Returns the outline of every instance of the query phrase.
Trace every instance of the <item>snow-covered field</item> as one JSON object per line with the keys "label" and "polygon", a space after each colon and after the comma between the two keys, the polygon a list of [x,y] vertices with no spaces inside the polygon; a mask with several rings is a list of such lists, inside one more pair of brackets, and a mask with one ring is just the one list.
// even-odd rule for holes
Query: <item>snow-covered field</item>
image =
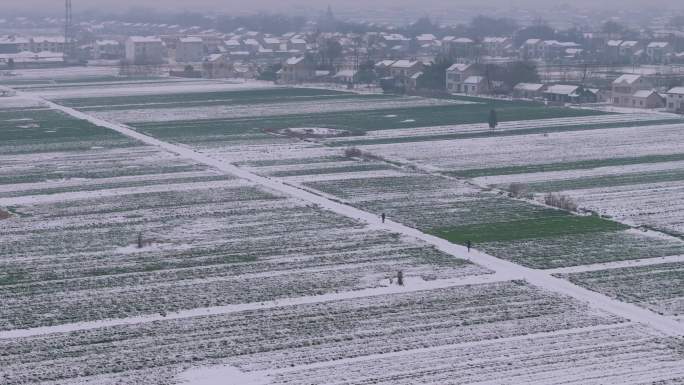
{"label": "snow-covered field", "polygon": [[299,103],[295,101],[275,104],[260,104],[254,105],[193,107],[168,108],[160,109],[142,107],[137,109],[97,112],[98,116],[104,119],[129,123],[160,122],[183,120],[208,119],[228,119],[295,114],[329,113],[347,111],[362,111],[379,109],[424,106],[437,106],[453,104],[463,104],[467,102],[406,97],[387,100],[380,99],[376,101],[336,100],[328,101],[324,99],[319,101],[308,101]]}
{"label": "snow-covered field", "polygon": [[[95,98],[83,111],[39,100],[42,95],[58,101],[76,96],[77,86],[36,89],[0,102],[0,323],[0,381],[3,385],[34,384],[217,384],[530,384],[679,383],[684,382],[681,316],[681,240],[652,232],[642,233],[599,218],[582,218],[482,188],[518,181],[514,176],[491,174],[471,181],[445,177],[442,172],[615,158],[622,156],[678,154],[677,124],[663,124],[664,115],[604,115],[505,122],[496,130],[468,124],[405,128],[421,120],[383,112],[397,127],[361,127],[365,134],[343,138],[297,137],[307,126],[290,126],[293,131],[255,132],[234,125],[223,130],[224,119],[244,120],[283,115],[396,109],[461,103],[430,99],[347,96],[316,101],[263,99],[252,91],[264,85],[187,81],[145,82],[118,85],[103,81],[102,87],[83,87],[86,97],[165,95],[163,104],[183,103],[176,95],[195,93],[193,104],[170,114],[170,108],[147,107],[119,98],[110,112]],[[416,143],[360,145],[361,153],[334,146],[342,140],[421,138]],[[632,173],[676,172],[684,159],[625,166]],[[523,171],[526,184],[571,179],[561,170]],[[572,178],[598,178],[622,171],[614,164],[574,172]],[[423,141],[427,136],[476,133],[481,138]],[[202,92],[237,92],[201,105]],[[462,247],[464,233],[474,237],[474,251]],[[554,128],[546,136],[518,131]],[[198,125],[181,122],[197,118],[218,120]],[[250,101],[237,105],[241,92],[250,92]]]}
{"label": "snow-covered field", "polygon": [[581,285],[625,301],[637,303],[659,313],[674,317],[681,317],[684,313],[684,295],[683,291],[684,283],[684,262],[679,262],[663,263],[653,265],[628,267],[572,273],[565,273],[568,279]]}
{"label": "snow-covered field", "polygon": [[394,144],[360,146],[364,150],[392,159],[399,159],[418,164],[436,167],[445,171],[511,167],[575,162],[600,159],[629,158],[653,155],[681,154],[684,147],[684,138],[681,134],[684,124],[675,124],[561,132],[545,134],[522,135]]}
{"label": "snow-covered field", "polygon": [[[581,117],[542,119],[527,121],[519,121],[501,122],[493,131],[486,123],[468,124],[448,126],[422,127],[402,129],[371,131],[363,137],[357,139],[361,142],[369,140],[384,139],[417,138],[451,134],[488,133],[496,133],[502,131],[519,131],[523,130],[553,128],[561,126],[583,128],[587,126],[636,122],[646,122],[667,119],[673,119],[672,117],[652,114],[616,114],[612,115],[602,115]],[[352,138],[335,138],[326,141],[330,143],[341,142],[353,142]]]}

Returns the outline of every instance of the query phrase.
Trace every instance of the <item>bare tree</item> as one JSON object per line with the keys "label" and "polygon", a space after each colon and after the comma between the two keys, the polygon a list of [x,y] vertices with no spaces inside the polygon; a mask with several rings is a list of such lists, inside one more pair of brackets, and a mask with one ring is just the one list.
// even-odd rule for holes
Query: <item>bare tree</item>
{"label": "bare tree", "polygon": [[545,204],[565,210],[570,211],[577,211],[578,207],[576,203],[571,197],[566,195],[560,194],[548,193],[544,198]]}

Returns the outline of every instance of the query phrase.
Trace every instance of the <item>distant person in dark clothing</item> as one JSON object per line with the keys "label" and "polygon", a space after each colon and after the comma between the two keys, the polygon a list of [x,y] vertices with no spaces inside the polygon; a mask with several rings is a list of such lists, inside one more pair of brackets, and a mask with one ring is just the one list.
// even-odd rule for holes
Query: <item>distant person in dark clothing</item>
{"label": "distant person in dark clothing", "polygon": [[382,223],[385,223],[386,215],[387,214],[383,213],[381,215]]}
{"label": "distant person in dark clothing", "polygon": [[469,239],[466,243],[467,248],[468,252],[470,252],[472,244],[472,243]]}

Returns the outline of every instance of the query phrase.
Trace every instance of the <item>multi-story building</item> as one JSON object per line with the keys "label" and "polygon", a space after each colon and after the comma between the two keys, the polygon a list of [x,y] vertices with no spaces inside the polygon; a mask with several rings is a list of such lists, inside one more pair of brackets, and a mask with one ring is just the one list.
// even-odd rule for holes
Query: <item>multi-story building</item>
{"label": "multi-story building", "polygon": [[40,37],[31,37],[31,52],[65,52],[66,45],[65,40],[63,36],[44,36]]}
{"label": "multi-story building", "polygon": [[125,46],[125,57],[128,62],[134,64],[161,64],[164,60],[164,47],[161,39],[157,37],[130,36],[126,41]]}
{"label": "multi-story building", "polygon": [[648,58],[651,63],[656,63],[661,64],[669,62],[670,59],[673,52],[673,49],[671,44],[667,42],[652,42],[647,45],[646,50],[646,54]]}
{"label": "multi-story building", "polygon": [[122,46],[118,41],[114,40],[97,40],[93,45],[93,58],[98,59],[113,60],[122,58],[124,55],[124,50]]}
{"label": "multi-story building", "polygon": [[299,57],[292,57],[286,60],[278,74],[278,80],[280,83],[293,84],[305,82],[312,80],[315,76],[315,65],[312,60],[305,56]]}
{"label": "multi-story building", "polygon": [[496,57],[500,57],[507,56],[508,51],[512,43],[511,39],[507,37],[485,37],[482,41],[482,45],[485,55]]}
{"label": "multi-story building", "polygon": [[462,58],[467,57],[473,57],[475,50],[475,43],[472,39],[463,37],[458,38],[451,36],[446,36],[442,41],[442,48],[444,53],[452,57],[458,57]]}
{"label": "multi-story building", "polygon": [[624,41],[620,44],[619,49],[619,56],[629,62],[633,62],[636,60],[637,52],[642,49],[642,45],[638,41],[631,40],[627,41]]}
{"label": "multi-story building", "polygon": [[423,67],[423,63],[419,61],[409,60],[398,60],[390,65],[390,76],[397,78],[406,78],[410,77],[416,73],[422,71]]}
{"label": "multi-story building", "polygon": [[542,58],[544,55],[544,42],[540,39],[527,39],[520,48],[520,56],[523,60],[538,59]]}
{"label": "multi-story building", "polygon": [[647,79],[640,75],[632,74],[624,74],[617,78],[612,84],[612,89],[611,100],[613,105],[627,107],[643,107],[644,97],[648,98],[649,96],[641,92],[637,94],[638,91],[649,91],[653,89],[653,84]]}
{"label": "multi-story building", "polygon": [[184,37],[177,40],[175,52],[175,61],[181,63],[193,63],[202,61],[204,54],[204,46],[202,38],[198,37]]}
{"label": "multi-story building", "polygon": [[0,37],[0,54],[12,54],[27,51],[31,51],[31,42],[28,38],[13,36],[9,36],[7,37]]}
{"label": "multi-story building", "polygon": [[671,89],[666,93],[666,106],[667,110],[671,112],[684,113],[684,87],[675,87]]}
{"label": "multi-story building", "polygon": [[465,85],[465,80],[473,76],[477,76],[479,73],[474,65],[470,64],[456,63],[449,67],[446,71],[446,82],[447,92],[452,93],[463,93],[467,92]]}

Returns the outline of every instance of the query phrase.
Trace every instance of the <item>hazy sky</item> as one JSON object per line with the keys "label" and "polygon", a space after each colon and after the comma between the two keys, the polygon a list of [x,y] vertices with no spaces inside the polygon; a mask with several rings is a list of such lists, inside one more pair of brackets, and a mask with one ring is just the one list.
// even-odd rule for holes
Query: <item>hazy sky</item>
{"label": "hazy sky", "polygon": [[[418,12],[422,9],[434,7],[440,7],[457,8],[461,6],[503,7],[508,8],[512,6],[527,7],[556,7],[563,4],[569,4],[575,7],[608,7],[613,5],[617,7],[665,7],[684,11],[684,0],[248,0],[72,0],[75,10],[98,9],[118,10],[122,11],[131,6],[139,6],[151,8],[169,10],[205,10],[212,9],[219,12],[232,13],[241,13],[246,11],[265,10],[296,12],[296,8],[305,7],[312,9],[325,8],[328,3],[337,9],[352,8],[357,9],[387,7],[403,7],[414,9]],[[64,0],[23,0],[19,1],[5,0],[0,0],[3,8],[9,7],[11,11],[26,10],[58,11],[63,8]]]}

